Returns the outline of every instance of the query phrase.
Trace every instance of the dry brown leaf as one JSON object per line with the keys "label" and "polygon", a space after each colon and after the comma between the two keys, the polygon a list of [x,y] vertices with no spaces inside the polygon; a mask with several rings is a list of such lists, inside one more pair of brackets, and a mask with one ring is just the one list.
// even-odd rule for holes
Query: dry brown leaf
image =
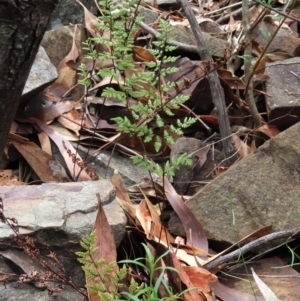
{"label": "dry brown leaf", "polygon": [[32,98],[28,103],[25,110],[22,113],[22,115],[17,117],[17,120],[24,122],[30,122],[29,119],[33,117],[42,121],[50,121],[54,119],[62,114],[71,110],[78,104],[73,101],[65,101],[55,102],[44,99],[41,93],[40,96],[36,98]]}
{"label": "dry brown leaf", "polygon": [[178,248],[176,247],[176,255],[178,259],[182,262],[186,263],[188,265],[193,267],[197,267],[203,264],[204,262],[204,260],[200,258],[202,257],[206,258],[207,256],[207,255],[204,250],[199,258],[196,254],[194,255],[192,255],[187,253],[183,248]]}
{"label": "dry brown leaf", "polygon": [[187,237],[187,243],[195,247],[208,251],[208,243],[206,235],[205,235],[203,227],[200,222],[196,219],[194,215],[183,201],[181,197],[177,193],[166,177],[164,179],[164,184],[166,196],[169,202],[179,217],[185,230]]}
{"label": "dry brown leaf", "polygon": [[127,188],[128,192],[131,193],[136,193],[140,194],[141,192],[148,197],[154,197],[159,200],[155,201],[155,200],[151,203],[156,204],[160,200],[164,198],[164,191],[163,187],[159,184],[155,182],[151,181],[151,179],[147,178],[143,178],[139,180],[139,182],[134,185]]}
{"label": "dry brown leaf", "polygon": [[152,54],[151,54],[149,50],[139,46],[135,46],[132,48],[133,56],[134,60],[137,62],[157,62],[156,57]]}
{"label": "dry brown leaf", "polygon": [[230,167],[222,166],[218,166],[213,170],[212,174],[212,178],[214,179],[225,173],[229,168]]}
{"label": "dry brown leaf", "polygon": [[136,210],[136,217],[140,223],[148,239],[163,242],[166,246],[170,242],[175,242],[175,240],[166,228],[161,224],[159,216],[154,207],[152,203],[147,199],[141,201]]}
{"label": "dry brown leaf", "polygon": [[171,234],[169,232],[161,223],[160,218],[154,206],[153,205],[147,197],[144,198],[146,198],[145,200],[151,216],[153,224],[154,234],[159,240],[160,241],[164,242],[167,246],[169,242],[170,243],[175,242],[175,240]]}
{"label": "dry brown leaf", "polygon": [[10,132],[12,133],[16,133],[19,127],[19,124],[15,121],[13,121],[11,125]]}
{"label": "dry brown leaf", "polygon": [[28,163],[42,181],[47,182],[70,182],[70,180],[66,174],[65,170],[58,161],[40,148],[32,142],[25,139],[21,142],[22,137],[10,133],[9,138],[12,145],[18,150]]}
{"label": "dry brown leaf", "polygon": [[52,152],[51,145],[49,137],[46,133],[42,132],[39,132],[38,134],[38,138],[40,142],[42,150],[49,154],[51,156],[52,156]]}
{"label": "dry brown leaf", "polygon": [[251,151],[247,144],[241,140],[239,136],[236,134],[232,134],[232,138],[234,143],[234,147],[237,152],[241,158],[245,158]]}
{"label": "dry brown leaf", "polygon": [[73,180],[82,181],[90,181],[91,179],[90,175],[88,175],[86,171],[78,166],[75,161],[74,163],[71,156],[69,156],[68,151],[75,155],[76,153],[76,159],[80,161],[81,162],[83,162],[82,159],[71,144],[65,138],[55,131],[53,129],[42,122],[38,120],[32,119],[53,141],[57,146],[65,161]]}
{"label": "dry brown leaf", "polygon": [[178,248],[179,249],[184,250],[187,254],[196,255],[205,255],[210,257],[214,256],[208,252],[204,250],[194,247],[190,245],[179,243],[181,244],[177,244],[179,245],[172,244],[173,246]]}
{"label": "dry brown leaf", "polygon": [[194,287],[193,283],[192,282],[184,270],[181,264],[177,258],[175,254],[176,253],[171,252],[171,255],[174,267],[177,269],[178,273],[178,275],[181,280],[186,286],[189,290],[183,294],[184,300],[187,301],[207,301],[207,300],[203,294],[201,297],[197,291],[197,289],[193,289]]}
{"label": "dry brown leaf", "polygon": [[76,70],[76,64],[79,57],[79,53],[75,41],[77,26],[75,26],[75,31],[74,31],[72,47],[70,51],[64,59],[58,64],[57,70],[59,75],[55,82],[46,88],[43,93],[46,99],[59,101],[71,88],[73,88],[76,82],[77,71]]}
{"label": "dry brown leaf", "polygon": [[262,12],[264,9],[264,7],[260,6],[254,6],[249,9],[249,19],[252,26],[252,23],[256,21],[256,20]]}
{"label": "dry brown leaf", "polygon": [[268,136],[268,137],[272,138],[279,134],[280,132],[277,128],[276,126],[272,125],[264,125],[255,130],[261,132]]}
{"label": "dry brown leaf", "polygon": [[[117,260],[116,247],[112,231],[110,226],[107,220],[99,194],[97,194],[98,204],[98,210],[93,230],[94,229],[96,233],[96,239],[93,247],[97,249],[97,251],[92,257],[95,262],[103,259],[106,264],[114,263],[113,269],[113,273],[117,273],[119,269],[116,261]],[[96,284],[100,285],[104,282],[98,277],[93,279],[86,278],[87,285],[90,286]],[[112,277],[106,275],[105,282],[105,286],[108,291],[112,288],[114,288],[112,285]],[[92,295],[88,289],[89,301],[101,301],[102,299],[97,295]],[[100,269],[99,273],[103,272]]]}
{"label": "dry brown leaf", "polygon": [[119,173],[115,170],[114,174],[111,180],[116,190],[116,199],[125,212],[133,219],[131,220],[136,220],[136,206],[133,205],[130,199],[123,181]]}
{"label": "dry brown leaf", "polygon": [[193,267],[183,266],[183,269],[189,278],[193,285],[194,286],[198,288],[205,296],[208,300],[212,300],[211,290],[210,288],[210,284],[216,281],[217,281],[218,277],[203,268],[199,267]]}
{"label": "dry brown leaf", "polygon": [[0,170],[0,186],[13,186],[26,185],[28,184],[20,181],[19,182],[18,176],[14,174],[12,170]]}
{"label": "dry brown leaf", "polygon": [[142,227],[147,238],[147,239],[151,240],[155,240],[154,228],[154,224],[149,210],[147,204],[145,200],[142,200],[139,204],[136,209],[136,217],[140,223]]}
{"label": "dry brown leaf", "polygon": [[94,37],[96,37],[99,32],[99,31],[95,25],[96,24],[100,22],[100,20],[89,11],[79,0],[74,0],[83,8],[84,12],[84,17],[85,25],[90,34]]}
{"label": "dry brown leaf", "polygon": [[[100,37],[100,36],[109,38],[111,37],[109,32],[105,31],[101,33],[100,32],[96,25],[102,23],[99,19],[88,10],[79,0],[74,0],[77,2],[81,5],[84,11],[84,16],[85,26],[92,37]],[[105,52],[110,52],[111,54],[111,49],[109,45],[107,44],[97,44],[95,48],[95,49],[98,53]]]}
{"label": "dry brown leaf", "polygon": [[66,128],[73,131],[78,136],[80,136],[79,131],[80,131],[82,122],[85,120],[85,116],[83,117],[81,113],[78,112],[78,110],[72,109],[72,110],[66,113],[65,113],[58,117],[57,121],[61,124]]}
{"label": "dry brown leaf", "polygon": [[106,77],[101,80],[101,81],[87,91],[89,92],[93,91],[97,89],[107,87],[105,86],[117,85],[122,84],[120,85],[125,85],[125,81],[123,77],[120,76],[119,79],[119,81],[117,81],[112,77]]}
{"label": "dry brown leaf", "polygon": [[218,74],[220,78],[221,78],[228,84],[231,89],[238,89],[243,90],[245,89],[245,85],[239,77],[233,76],[231,72],[224,69],[217,69]]}

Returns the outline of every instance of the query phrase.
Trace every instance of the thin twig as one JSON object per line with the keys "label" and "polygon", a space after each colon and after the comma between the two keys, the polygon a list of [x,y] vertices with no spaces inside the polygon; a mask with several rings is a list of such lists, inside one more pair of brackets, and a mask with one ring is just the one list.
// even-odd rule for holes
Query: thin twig
{"label": "thin twig", "polygon": [[287,18],[291,19],[295,21],[300,22],[300,19],[294,17],[289,15],[290,14],[284,13],[283,12],[276,9],[258,0],[252,0],[255,2],[270,10],[275,12]]}
{"label": "thin twig", "polygon": [[[211,14],[215,14],[219,12],[221,12],[230,8],[231,8],[242,5],[242,2],[236,2],[238,3],[234,3],[224,7],[220,8],[216,10],[214,10],[210,12],[204,14],[205,17],[211,15]],[[250,3],[252,2],[250,1],[249,1]]]}
{"label": "thin twig", "polygon": [[234,153],[233,141],[231,137],[231,132],[229,120],[227,113],[224,92],[221,86],[217,71],[217,70],[213,68],[213,61],[211,56],[206,47],[204,37],[202,33],[199,25],[194,14],[187,1],[188,0],[181,0],[182,7],[188,19],[194,34],[195,40],[196,38],[198,52],[202,60],[208,62],[207,66],[209,70],[207,70],[207,77],[209,84],[211,92],[213,102],[216,108],[219,122],[219,127],[222,139],[226,137],[223,141],[223,149],[229,166],[233,164],[236,160],[236,156],[232,156]]}
{"label": "thin twig", "polygon": [[[178,50],[180,50],[194,53],[198,53],[197,47],[193,45],[190,45],[176,41],[172,40],[174,41],[169,41],[168,44],[174,46],[178,47]],[[159,35],[159,33],[154,29],[145,23],[144,22],[140,22],[139,25],[145,30],[152,35],[157,38]]]}
{"label": "thin twig", "polygon": [[[217,19],[216,22],[217,23],[219,24],[225,22],[223,21],[227,21],[231,16],[234,17],[240,14],[241,12],[242,14],[242,8],[240,8],[223,16]],[[255,4],[253,3],[250,4],[251,6]]]}
{"label": "thin twig", "polygon": [[259,113],[254,99],[253,90],[253,82],[251,74],[252,72],[251,68],[252,64],[252,35],[250,22],[249,17],[249,5],[248,0],[242,0],[243,6],[242,5],[243,12],[243,17],[244,33],[247,44],[244,51],[244,67],[245,81],[248,85],[248,89],[246,91],[245,95],[245,99],[249,107],[249,109],[253,119],[255,128],[259,128],[262,124],[261,117]]}
{"label": "thin twig", "polygon": [[291,238],[295,236],[299,236],[299,228],[295,228],[295,229],[283,231],[275,232],[270,234],[263,237],[261,237],[243,246],[238,249],[215,260],[211,262],[210,262],[206,265],[203,266],[209,270],[210,270],[220,265],[236,259],[242,254],[244,254],[257,247],[270,242],[274,240],[287,238]]}

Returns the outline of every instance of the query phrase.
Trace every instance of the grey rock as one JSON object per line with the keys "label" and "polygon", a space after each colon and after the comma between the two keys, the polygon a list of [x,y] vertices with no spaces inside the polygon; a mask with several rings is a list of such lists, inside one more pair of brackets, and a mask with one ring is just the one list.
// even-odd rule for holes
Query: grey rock
{"label": "grey rock", "polygon": [[55,67],[51,62],[44,48],[40,46],[30,71],[29,75],[22,93],[22,97],[21,102],[25,101],[36,95],[44,89],[54,81],[55,81],[58,76],[57,71]]}
{"label": "grey rock", "polygon": [[170,218],[168,222],[168,229],[170,232],[174,237],[178,236],[182,237],[186,237],[186,233],[184,229],[180,219],[176,213],[174,212],[173,211],[170,215]]}
{"label": "grey rock", "polygon": [[[194,175],[194,168],[197,164],[198,158],[195,153],[195,152],[199,151],[202,147],[202,143],[200,140],[193,138],[182,137],[177,139],[171,150],[170,156],[176,158],[184,154],[190,154],[193,162],[191,166],[183,165],[180,169],[175,171],[175,176],[173,177],[173,181],[174,187],[179,194],[186,194],[188,188],[191,181],[193,181]],[[201,165],[203,165],[204,161]]]}
{"label": "grey rock", "polygon": [[253,37],[254,41],[258,43],[261,49],[265,49],[269,41],[266,37],[266,34],[271,37],[276,31],[276,34],[270,45],[268,47],[268,53],[279,52],[283,52],[287,53],[292,56],[296,56],[299,55],[299,39],[296,33],[281,27],[277,33],[278,28],[277,25],[270,23],[272,22],[263,21],[259,23],[259,26],[256,26],[253,31]]}
{"label": "grey rock", "polygon": [[[83,24],[84,22],[84,13],[83,9],[76,1],[72,0],[59,0],[53,13],[52,14],[50,22],[49,29],[54,29],[59,27],[63,25],[74,24]],[[81,0],[81,2],[88,10],[94,14],[98,13],[97,12],[96,6],[94,0]]]}
{"label": "grey rock", "polygon": [[[58,67],[59,63],[63,60],[70,51],[72,47],[73,42],[73,38],[75,30],[75,26],[67,25],[55,29],[46,31],[42,40],[41,44],[44,48],[54,66]],[[81,59],[82,46],[82,42],[85,42],[87,38],[83,25],[77,25],[75,40],[76,45],[79,53],[79,59]]]}
{"label": "grey rock", "polygon": [[[223,57],[224,53],[224,50],[228,47],[227,42],[223,40],[213,36],[205,32],[203,32],[207,48],[211,55],[217,57]],[[189,45],[196,45],[192,29],[186,26],[177,25],[172,27],[172,31],[170,32],[170,36],[174,37],[174,40]],[[140,14],[142,16],[144,16],[144,22],[148,24],[154,23],[158,18],[159,14],[154,11],[146,8],[142,8]]]}
{"label": "grey rock", "polygon": [[51,296],[44,290],[38,289],[29,284],[18,284],[13,282],[8,284],[6,288],[3,286],[0,287],[0,295],[1,301],[55,301],[84,301],[84,297],[74,290],[68,287],[63,290],[59,293],[55,294]]}
{"label": "grey rock", "polygon": [[209,239],[231,243],[236,242],[237,238],[232,228],[232,209],[235,217],[235,227],[238,237],[241,238],[267,225],[273,225],[273,231],[279,231],[299,227],[295,206],[300,209],[300,142],[298,138],[300,130],[300,123],[297,124],[268,141],[256,151],[230,167],[228,171],[211,182],[188,201],[187,205],[195,215],[197,219],[201,221]]}
{"label": "grey rock", "polygon": [[[91,182],[63,183],[49,183],[38,186],[26,186],[21,187],[1,186],[0,196],[3,200],[5,217],[13,217],[17,219],[20,227],[20,233],[28,235],[34,239],[36,245],[43,254],[48,254],[50,250],[54,252],[68,275],[72,277],[77,285],[83,287],[85,283],[85,278],[81,267],[74,252],[81,250],[79,242],[84,236],[90,233],[94,224],[98,206],[97,202],[96,193],[100,193],[103,207],[114,236],[116,245],[119,245],[125,233],[126,217],[123,211],[116,201],[114,188],[109,179]],[[61,301],[68,300],[78,301],[83,299],[81,295],[72,290],[66,290],[50,298],[46,290],[42,291],[38,288],[34,288],[30,285],[19,286],[10,282],[6,289],[0,286],[0,300],[57,300]],[[0,227],[0,255],[6,258],[8,256],[10,260],[0,261],[1,270],[7,271],[13,266],[24,271],[37,270],[36,265],[25,260],[23,252],[17,251],[11,238],[12,230],[1,222]],[[13,264],[6,263],[11,260]]]}
{"label": "grey rock", "polygon": [[[14,186],[2,186],[0,195],[4,201],[5,213],[8,216],[15,217],[18,221],[21,234],[33,234],[39,231],[40,238],[39,243],[51,246],[60,246],[70,242],[77,242],[91,231],[97,212],[97,203],[96,192],[100,194],[108,220],[113,230],[116,243],[117,246],[122,239],[125,229],[126,219],[122,209],[118,205],[114,198],[115,193],[113,186],[109,180],[69,183],[49,183],[38,186],[12,187]],[[42,236],[48,232],[53,231],[63,231],[68,238],[68,241],[58,236],[55,240],[45,241]],[[11,232],[8,226],[0,224],[0,241],[10,238]]]}
{"label": "grey rock", "polygon": [[291,71],[300,77],[300,60],[299,56],[291,59],[267,64],[266,73],[271,77],[266,83],[266,100],[270,124],[275,125],[281,130],[283,130],[291,126],[300,120],[300,107],[299,103],[300,85],[300,78],[297,78]]}
{"label": "grey rock", "polygon": [[[203,35],[205,40],[206,46],[210,54],[215,57],[222,57],[224,56],[224,52],[228,46],[227,42],[226,41],[210,35],[204,32],[202,32]],[[187,44],[188,45],[192,45],[196,46],[196,44],[194,36],[191,28],[185,26],[177,25],[178,26],[173,26],[172,30],[170,33],[171,37],[172,35],[176,41]]]}
{"label": "grey rock", "polygon": [[[92,153],[94,150],[81,145],[77,146],[77,143],[72,142],[73,146],[77,148],[79,153],[82,158],[86,158],[85,160],[90,163],[91,166],[96,168],[99,176],[102,178],[109,179],[113,176],[115,170],[118,170],[124,182],[125,186],[130,186],[135,184],[141,180],[142,178],[149,177],[149,173],[143,167],[135,165],[129,156],[123,155],[116,152],[107,151],[103,150],[99,154],[95,156],[87,153]],[[154,180],[158,180],[158,176],[154,173],[151,173]],[[55,153],[55,158],[60,158],[60,154]]]}
{"label": "grey rock", "polygon": [[[46,32],[41,43],[48,55],[50,60],[57,69],[62,60],[68,55],[72,48],[73,40],[75,41],[75,44],[78,51],[78,58],[76,63],[79,65],[83,58],[82,43],[86,41],[87,37],[86,32],[83,25],[77,25],[76,32],[74,26],[66,25]],[[84,92],[84,88],[82,85],[78,85],[75,89],[72,89],[71,93],[67,96],[70,97],[71,95],[71,99],[77,101],[83,96]],[[76,70],[77,67],[78,66],[69,66]]]}
{"label": "grey rock", "polygon": [[214,148],[210,148],[210,144],[206,144],[199,140],[194,138],[184,137],[180,137],[175,143],[172,148],[170,156],[173,157],[177,157],[185,153],[190,154],[193,162],[192,166],[181,166],[180,169],[175,171],[175,175],[173,178],[173,184],[178,194],[193,195],[194,193],[192,187],[198,187],[205,183],[213,178],[212,175],[215,168],[224,158],[224,156],[222,152]]}
{"label": "grey rock", "polygon": [[141,5],[141,9],[138,15],[143,17],[143,22],[147,23],[145,24],[150,24],[154,23],[157,19],[159,15],[158,14],[158,13],[150,9],[146,8],[142,6]]}

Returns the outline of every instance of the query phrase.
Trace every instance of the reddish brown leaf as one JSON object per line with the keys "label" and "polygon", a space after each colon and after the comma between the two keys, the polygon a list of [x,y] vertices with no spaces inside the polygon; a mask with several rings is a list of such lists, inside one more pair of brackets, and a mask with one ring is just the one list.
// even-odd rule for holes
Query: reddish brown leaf
{"label": "reddish brown leaf", "polygon": [[[117,256],[115,243],[111,228],[107,220],[99,194],[97,194],[98,204],[98,210],[94,226],[94,229],[96,233],[96,239],[93,247],[97,249],[96,253],[92,256],[94,261],[99,261],[97,260],[103,259],[106,264],[114,263],[114,267],[113,270],[115,273],[118,272],[118,266],[116,262]],[[104,282],[98,277],[95,279],[86,279],[88,285],[90,286],[94,284],[100,284]],[[105,286],[108,291],[113,287],[111,282],[112,278],[108,276],[105,279]],[[92,295],[88,290],[89,296],[89,301],[101,301],[102,299],[96,295]]]}
{"label": "reddish brown leaf", "polygon": [[184,270],[181,264],[174,253],[172,251],[171,255],[174,266],[177,270],[178,271],[178,275],[182,282],[186,285],[188,289],[191,289],[189,291],[185,292],[183,296],[185,301],[207,301],[204,296],[200,296],[197,291],[197,290],[188,276]]}
{"label": "reddish brown leaf", "polygon": [[14,146],[21,154],[32,168],[41,180],[45,182],[70,182],[70,180],[66,174],[65,170],[58,161],[40,148],[32,142],[25,139],[22,140],[22,137],[14,134],[9,134],[10,141]]}
{"label": "reddish brown leaf", "polygon": [[272,125],[264,125],[255,130],[261,132],[268,136],[268,137],[272,138],[279,134],[280,132],[277,128],[276,126]]}
{"label": "reddish brown leaf", "polygon": [[142,47],[138,46],[134,46],[132,49],[134,60],[137,62],[157,62],[156,58],[152,53],[151,55],[150,51]]}
{"label": "reddish brown leaf", "polygon": [[196,219],[194,215],[186,205],[183,201],[181,197],[177,194],[175,190],[166,177],[164,179],[164,184],[166,196],[169,202],[179,217],[185,230],[187,237],[187,243],[198,248],[202,249],[207,252],[208,250],[208,243],[206,235],[205,235],[203,227],[200,222]]}
{"label": "reddish brown leaf", "polygon": [[[204,121],[212,125],[217,125],[219,124],[218,119],[216,116],[208,115],[200,115],[199,117]],[[234,118],[229,116],[229,121],[232,122],[236,119]]]}
{"label": "reddish brown leaf", "polygon": [[194,286],[196,287],[206,296],[207,300],[212,300],[210,285],[212,283],[216,281],[217,281],[218,277],[203,268],[199,267],[193,267],[183,266],[183,269],[189,278],[193,285]]}

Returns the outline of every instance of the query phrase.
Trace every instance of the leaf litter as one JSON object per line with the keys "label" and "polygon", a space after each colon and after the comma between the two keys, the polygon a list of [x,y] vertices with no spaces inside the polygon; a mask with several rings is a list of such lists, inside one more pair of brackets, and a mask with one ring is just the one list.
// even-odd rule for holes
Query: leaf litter
{"label": "leaf litter", "polygon": [[[62,60],[58,67],[59,78],[40,95],[30,100],[22,114],[18,115],[9,137],[10,144],[20,153],[41,181],[67,182],[73,180],[81,181],[94,179],[90,171],[69,141],[91,144],[100,149],[106,145],[112,145],[116,142],[141,155],[145,150],[148,156],[156,159],[168,157],[172,146],[164,144],[163,151],[156,153],[152,141],[142,148],[138,137],[123,136],[120,140],[115,127],[110,118],[127,114],[123,104],[113,98],[103,99],[98,96],[103,88],[119,84],[111,78],[105,78],[97,82],[88,92],[87,100],[84,104],[81,99],[65,100],[77,84],[78,50],[74,41],[70,53]],[[260,297],[254,297],[229,288],[219,282],[217,276],[202,267],[224,254],[210,255],[208,247],[208,242],[201,222],[197,221],[183,201],[189,198],[178,195],[167,178],[162,179],[161,184],[151,182],[147,179],[142,183],[127,189],[118,173],[111,178],[116,190],[116,199],[127,214],[130,227],[139,233],[139,238],[155,246],[159,244],[172,250],[170,255],[172,264],[179,272],[176,279],[170,279],[170,283],[180,280],[188,288],[198,287],[183,294],[183,300],[215,300],[215,296],[223,300],[264,300]],[[232,135],[236,151],[241,159],[253,152],[257,147],[254,137],[257,132],[263,133],[264,140],[271,139],[281,131],[274,125],[270,125],[266,117],[261,127],[254,130],[248,106],[244,101],[245,85],[242,74],[242,63],[232,63],[240,61],[237,52],[230,52],[216,60],[219,76],[225,95],[228,116],[232,129]],[[186,135],[205,139],[213,132],[218,133],[213,140],[217,145],[219,137],[218,132],[219,122],[212,102],[210,88],[204,74],[205,62],[190,59],[183,54],[172,66],[181,67],[180,72],[166,76],[159,80],[176,82],[182,78],[187,87],[182,93],[189,96],[188,103],[173,112],[175,116],[165,116],[166,128],[178,119],[194,114],[199,120]],[[266,33],[262,31],[253,41],[252,52],[257,56],[264,56],[257,65],[254,74],[257,101],[261,103],[261,95],[265,94],[263,84],[269,77],[265,72],[267,62],[281,61],[297,55],[297,49],[292,49],[289,53],[277,43],[277,51],[263,53],[264,45],[260,37]],[[199,24],[212,23],[224,34],[229,37],[241,33],[240,21],[234,19],[233,14],[225,14],[220,25],[220,18],[214,11],[226,11],[226,5],[224,1],[206,2],[202,9],[202,15],[210,18],[202,18]],[[99,248],[96,257],[112,261],[117,259],[112,236],[99,200],[99,209],[95,224],[95,228],[99,235],[107,232],[107,236],[97,235],[97,246],[107,246]],[[186,232],[186,243],[176,243],[176,239],[161,222],[159,209],[168,205],[172,207],[179,217]],[[135,62],[141,64],[134,70],[124,75],[127,76],[144,71],[141,63],[157,61],[146,48],[136,45],[132,50]],[[85,18],[85,25],[91,36],[95,37],[100,36],[99,30],[94,24],[99,22],[98,18],[89,12],[81,3],[77,1],[83,7]],[[14,171],[8,169],[0,172],[0,185],[22,185]],[[252,270],[255,281],[262,292],[266,300],[278,300]],[[65,161],[67,171],[52,155],[50,139],[56,144]],[[25,123],[29,123],[30,135],[36,133],[40,146],[21,136]],[[170,22],[179,26],[188,26],[187,19],[179,15],[171,15]],[[253,25],[262,12],[260,5],[251,9],[250,20]],[[262,22],[267,28],[279,26],[270,18],[265,18]],[[96,61],[92,64],[97,68],[112,65],[111,61]],[[227,168],[221,165],[213,171],[215,177]],[[101,44],[97,51],[111,51],[110,46]],[[130,99],[128,103],[144,102],[148,100],[141,98]],[[262,237],[267,229],[263,229],[244,239],[258,235]],[[156,89],[146,84],[142,84],[143,89]],[[91,65],[91,61],[84,59],[88,70]],[[155,11],[162,13],[161,9],[146,5]],[[177,93],[175,88],[167,93],[171,96]],[[194,12],[199,15],[199,9],[193,4]],[[284,25],[288,28],[292,24],[289,19]],[[156,136],[161,137],[163,133],[157,132]],[[264,110],[261,116],[268,116]],[[89,130],[100,135],[94,135]],[[116,146],[117,151],[122,150]]]}

